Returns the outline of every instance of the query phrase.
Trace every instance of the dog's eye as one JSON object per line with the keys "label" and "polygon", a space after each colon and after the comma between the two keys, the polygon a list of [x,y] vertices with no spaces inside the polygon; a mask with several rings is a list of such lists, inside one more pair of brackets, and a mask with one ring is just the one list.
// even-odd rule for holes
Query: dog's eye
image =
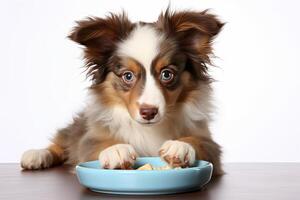
{"label": "dog's eye", "polygon": [[173,80],[174,76],[174,74],[172,70],[168,69],[164,69],[163,71],[162,69],[160,76],[160,80],[164,83],[169,83]]}
{"label": "dog's eye", "polygon": [[122,78],[125,83],[129,84],[133,82],[135,78],[134,74],[132,74],[134,73],[130,71],[126,71],[122,74]]}

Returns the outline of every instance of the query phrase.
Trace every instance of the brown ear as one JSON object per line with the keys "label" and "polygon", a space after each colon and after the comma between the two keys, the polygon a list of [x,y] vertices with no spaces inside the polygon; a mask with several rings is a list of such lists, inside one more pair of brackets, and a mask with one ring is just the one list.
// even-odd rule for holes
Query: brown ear
{"label": "brown ear", "polygon": [[116,47],[116,43],[126,37],[133,28],[133,24],[129,21],[125,13],[118,15],[111,14],[105,18],[101,18],[91,17],[81,21],[77,21],[77,26],[74,27],[71,33],[68,37],[72,40],[86,47],[84,50],[84,55],[86,63],[87,69],[87,75],[92,77],[93,81],[97,83],[102,82],[106,75],[109,70],[107,67],[107,63],[110,57],[114,51]]}
{"label": "brown ear", "polygon": [[183,11],[179,12],[170,12],[168,8],[164,13],[161,14],[157,22],[157,26],[163,31],[167,34],[167,37],[174,37],[178,43],[179,47],[188,57],[194,66],[194,71],[200,78],[204,79],[208,79],[207,74],[207,68],[206,64],[210,64],[210,55],[212,54],[212,50],[211,43],[215,36],[219,33],[221,29],[224,24],[219,21],[215,15],[209,14],[207,10],[200,12]]}

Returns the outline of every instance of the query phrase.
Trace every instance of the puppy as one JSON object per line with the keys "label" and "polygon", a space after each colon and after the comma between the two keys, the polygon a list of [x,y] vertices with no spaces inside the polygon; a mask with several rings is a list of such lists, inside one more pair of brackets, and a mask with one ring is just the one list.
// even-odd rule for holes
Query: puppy
{"label": "puppy", "polygon": [[152,23],[138,22],[133,24],[124,13],[116,15],[112,14],[104,18],[90,18],[77,22],[77,26],[72,31],[69,38],[84,47],[84,55],[86,63],[87,74],[93,82],[89,88],[89,98],[86,108],[76,116],[70,125],[58,131],[52,140],[52,144],[44,149],[26,151],[21,158],[21,166],[25,169],[41,169],[63,164],[77,165],[77,163],[98,159],[103,167],[109,169],[126,169],[131,167],[138,156],[159,156],[171,165],[185,167],[192,165],[197,158],[212,162],[214,166],[214,175],[222,174],[220,159],[220,146],[212,139],[208,124],[210,120],[211,106],[211,85],[212,79],[208,73],[208,67],[212,53],[211,43],[224,25],[216,17],[206,11],[198,12],[188,11],[172,12],[168,9],[159,16],[158,20]]}

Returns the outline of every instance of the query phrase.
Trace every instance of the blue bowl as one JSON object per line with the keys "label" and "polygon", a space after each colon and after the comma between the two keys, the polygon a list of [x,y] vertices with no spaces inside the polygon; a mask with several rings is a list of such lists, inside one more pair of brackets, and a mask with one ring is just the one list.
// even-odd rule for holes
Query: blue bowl
{"label": "blue bowl", "polygon": [[[142,195],[170,194],[198,190],[210,181],[212,175],[213,165],[207,161],[197,160],[193,167],[180,169],[160,170],[143,171],[139,170],[117,170],[101,169],[99,161],[93,161],[82,163],[76,166],[76,173],[80,183],[84,186],[96,192],[115,194]],[[154,166],[164,166],[167,164],[158,157],[143,157],[136,160],[134,168],[137,168],[145,164],[149,163]]]}

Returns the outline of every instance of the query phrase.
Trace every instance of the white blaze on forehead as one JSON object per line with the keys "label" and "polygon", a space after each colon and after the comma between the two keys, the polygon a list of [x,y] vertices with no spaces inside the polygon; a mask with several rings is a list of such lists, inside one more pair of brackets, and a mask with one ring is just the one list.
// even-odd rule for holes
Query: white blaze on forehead
{"label": "white blaze on forehead", "polygon": [[136,60],[144,66],[146,73],[146,78],[145,87],[141,96],[138,101],[141,104],[147,104],[155,106],[159,108],[159,112],[161,115],[164,110],[165,102],[164,97],[155,80],[155,79],[151,73],[151,64],[154,58],[158,55],[161,42],[165,39],[164,35],[158,33],[154,28],[149,25],[138,25],[129,36],[128,38],[119,44],[118,53],[119,55],[124,56],[130,57]]}
{"label": "white blaze on forehead", "polygon": [[152,27],[148,25],[143,25],[145,26],[138,25],[132,32],[127,39],[121,42],[118,47],[118,53],[122,56],[126,56],[131,57],[135,59],[143,65],[146,69],[151,67],[151,63],[152,61],[158,53],[159,51],[159,46],[160,44],[163,40],[163,36],[158,34],[156,30]]}

